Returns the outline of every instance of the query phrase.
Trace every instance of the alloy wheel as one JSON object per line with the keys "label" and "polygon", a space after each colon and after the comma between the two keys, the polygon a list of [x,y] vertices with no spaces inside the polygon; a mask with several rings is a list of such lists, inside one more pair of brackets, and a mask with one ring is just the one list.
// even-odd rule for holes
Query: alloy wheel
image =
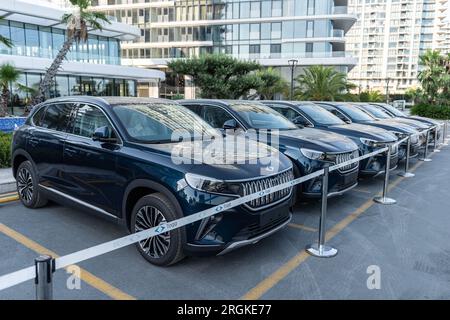
{"label": "alloy wheel", "polygon": [[[135,228],[135,232],[138,232],[155,227],[163,223],[167,222],[165,217],[160,210],[152,206],[144,206],[137,212],[136,217]],[[153,258],[159,258],[163,256],[168,252],[170,245],[170,236],[169,232],[148,238],[140,242],[139,244],[141,248],[145,253]]]}
{"label": "alloy wheel", "polygon": [[17,178],[18,192],[20,196],[26,203],[30,202],[33,196],[34,187],[33,185],[32,176],[30,172],[27,168],[21,168],[18,173]]}

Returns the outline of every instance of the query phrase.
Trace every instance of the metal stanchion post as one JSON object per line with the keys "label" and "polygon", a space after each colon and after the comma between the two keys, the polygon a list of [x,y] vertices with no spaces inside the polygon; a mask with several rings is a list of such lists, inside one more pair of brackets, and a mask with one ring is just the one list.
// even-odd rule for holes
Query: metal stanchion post
{"label": "metal stanchion post", "polygon": [[306,250],[309,254],[317,257],[321,257],[326,258],[333,257],[339,252],[335,248],[325,245],[326,223],[328,192],[329,167],[328,166],[324,168],[324,172],[322,180],[322,191],[321,208],[321,212],[319,228],[319,239],[317,244],[312,244],[307,246]]}
{"label": "metal stanchion post", "polygon": [[444,146],[448,146],[449,144],[447,140],[448,130],[448,122],[447,119],[444,123],[443,134],[443,141],[442,145]]}
{"label": "metal stanchion post", "polygon": [[446,132],[446,138],[450,138],[450,135],[448,131],[448,120],[445,121],[446,129],[447,129]]}
{"label": "metal stanchion post", "polygon": [[438,130],[439,126],[436,126],[435,129],[434,137],[434,141],[433,152],[439,152],[441,151],[437,148],[438,144]]}
{"label": "metal stanchion post", "polygon": [[389,182],[390,166],[391,150],[391,146],[388,146],[388,148],[386,156],[386,162],[385,175],[383,189],[382,196],[380,197],[376,197],[375,196],[374,201],[381,204],[388,205],[395,204],[396,200],[387,197],[388,188]]}
{"label": "metal stanchion post", "polygon": [[432,159],[428,158],[428,150],[429,142],[430,130],[431,129],[427,130],[425,146],[424,151],[423,157],[418,159],[421,161],[428,162],[432,161]]}
{"label": "metal stanchion post", "polygon": [[407,146],[406,155],[404,172],[398,173],[398,175],[407,178],[414,177],[415,175],[415,174],[408,172],[409,168],[410,153],[411,143],[411,136],[409,136],[407,142]]}
{"label": "metal stanchion post", "polygon": [[54,270],[54,261],[52,257],[47,255],[42,255],[35,259],[36,279],[35,277],[36,293],[36,300],[53,300],[53,289],[52,278]]}

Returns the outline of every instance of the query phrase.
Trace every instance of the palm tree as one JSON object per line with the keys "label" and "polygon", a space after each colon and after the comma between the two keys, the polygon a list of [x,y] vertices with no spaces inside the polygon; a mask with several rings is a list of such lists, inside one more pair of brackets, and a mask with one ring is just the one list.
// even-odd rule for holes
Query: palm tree
{"label": "palm tree", "polygon": [[11,83],[17,83],[18,79],[20,78],[21,72],[17,69],[11,64],[5,63],[0,66],[0,88],[1,92],[0,107],[0,117],[4,117],[4,116],[8,115],[8,104],[10,97],[10,92],[9,87]]}
{"label": "palm tree", "polygon": [[[9,48],[13,47],[13,45],[12,41],[8,38],[4,37],[5,36],[0,35],[0,44],[2,44]],[[3,20],[3,18],[0,18],[0,20]]]}
{"label": "palm tree", "polygon": [[68,53],[74,43],[86,42],[88,38],[88,26],[94,30],[103,30],[103,23],[111,23],[104,13],[88,11],[88,9],[91,4],[91,0],[69,0],[72,5],[76,8],[76,12],[65,14],[62,18],[62,23],[67,24],[67,29],[66,40],[40,83],[38,91],[33,100],[32,105],[35,105],[41,102],[45,99],[45,93],[49,88]]}
{"label": "palm tree", "polygon": [[266,68],[268,69],[263,69],[256,72],[256,76],[260,79],[261,83],[260,87],[257,88],[257,92],[261,99],[268,100],[272,100],[277,93],[287,95],[288,89],[288,84],[276,70],[272,68]]}
{"label": "palm tree", "polygon": [[418,78],[420,82],[424,92],[427,96],[429,102],[435,101],[443,87],[443,76],[446,72],[445,63],[445,58],[441,55],[439,51],[435,50],[428,50],[419,58],[422,69],[418,74]]}
{"label": "palm tree", "polygon": [[295,93],[295,98],[297,99],[319,101],[331,101],[340,100],[348,91],[348,90],[354,86],[348,82],[345,74],[337,71],[332,67],[325,67],[320,65],[317,65],[306,68],[303,74],[299,75],[296,79],[298,87]]}
{"label": "palm tree", "polygon": [[364,91],[359,94],[359,100],[362,102],[382,102],[386,99],[385,98],[381,92],[376,90],[375,91],[369,90],[365,91]]}

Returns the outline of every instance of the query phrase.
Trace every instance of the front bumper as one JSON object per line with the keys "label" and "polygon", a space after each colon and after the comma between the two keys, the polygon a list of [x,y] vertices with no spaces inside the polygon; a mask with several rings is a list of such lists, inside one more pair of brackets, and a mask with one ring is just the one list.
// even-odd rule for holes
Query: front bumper
{"label": "front bumper", "polygon": [[[241,247],[247,245],[255,243],[279,230],[287,224],[292,218],[291,208],[292,194],[289,198],[277,204],[262,210],[256,211],[252,211],[244,206],[239,206],[218,214],[219,222],[213,227],[207,225],[208,221],[203,220],[202,222],[190,226],[191,231],[188,233],[192,236],[188,240],[185,246],[185,251],[188,255],[205,256],[223,254]],[[208,228],[207,234],[199,238],[198,235],[201,228]]]}
{"label": "front bumper", "polygon": [[[386,154],[380,154],[373,157],[365,159],[360,162],[360,173],[367,176],[374,176],[379,174],[385,171],[386,165]],[[390,170],[394,170],[398,164],[399,159],[398,154],[391,155],[390,164]]]}
{"label": "front bumper", "polygon": [[[359,170],[357,166],[356,168],[351,171],[343,173],[337,170],[333,171],[329,173],[328,192],[328,197],[340,195],[352,189],[357,186],[358,182],[358,174]],[[316,178],[309,181],[304,182],[302,186],[302,196],[309,198],[317,198],[321,197],[322,193],[322,175]]]}

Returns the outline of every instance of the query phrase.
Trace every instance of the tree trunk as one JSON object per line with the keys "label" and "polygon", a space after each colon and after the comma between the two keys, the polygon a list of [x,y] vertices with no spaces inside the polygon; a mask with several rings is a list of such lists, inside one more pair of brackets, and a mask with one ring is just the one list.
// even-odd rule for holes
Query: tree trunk
{"label": "tree trunk", "polygon": [[64,43],[62,47],[58,53],[56,57],[47,71],[44,77],[40,83],[38,91],[36,95],[33,99],[31,103],[31,107],[32,107],[44,101],[45,99],[45,93],[49,88],[68,53],[74,41],[75,37],[71,35]]}
{"label": "tree trunk", "polygon": [[3,87],[2,89],[0,107],[0,117],[4,117],[8,115],[8,107],[9,93],[10,93],[8,88],[7,87]]}

